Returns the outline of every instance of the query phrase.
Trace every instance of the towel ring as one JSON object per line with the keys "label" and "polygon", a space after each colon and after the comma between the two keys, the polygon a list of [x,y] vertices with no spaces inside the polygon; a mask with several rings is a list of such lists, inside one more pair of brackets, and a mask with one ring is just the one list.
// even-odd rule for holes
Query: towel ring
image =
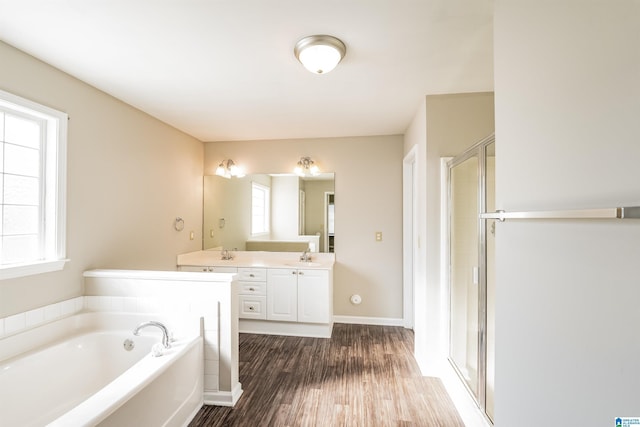
{"label": "towel ring", "polygon": [[175,220],[175,222],[174,226],[176,231],[180,231],[184,230],[184,221],[181,217],[177,217]]}

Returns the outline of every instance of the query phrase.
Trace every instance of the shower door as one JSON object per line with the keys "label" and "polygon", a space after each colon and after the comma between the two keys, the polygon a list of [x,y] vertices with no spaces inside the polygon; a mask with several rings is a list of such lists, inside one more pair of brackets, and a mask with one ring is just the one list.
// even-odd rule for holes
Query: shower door
{"label": "shower door", "polygon": [[449,297],[450,301],[449,330],[450,335],[449,359],[467,388],[488,418],[493,419],[493,368],[494,364],[493,303],[493,242],[492,225],[486,220],[480,220],[479,213],[494,209],[494,170],[495,146],[493,136],[482,141],[449,162],[448,209],[449,233],[448,240],[449,254]]}

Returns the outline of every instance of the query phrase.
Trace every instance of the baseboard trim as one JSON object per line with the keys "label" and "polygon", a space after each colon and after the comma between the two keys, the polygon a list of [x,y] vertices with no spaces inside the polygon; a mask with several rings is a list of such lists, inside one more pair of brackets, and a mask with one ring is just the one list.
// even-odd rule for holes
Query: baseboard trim
{"label": "baseboard trim", "polygon": [[334,323],[360,324],[367,325],[394,326],[404,326],[404,320],[401,318],[385,318],[373,317],[351,316],[334,316]]}
{"label": "baseboard trim", "polygon": [[204,404],[207,405],[220,406],[233,407],[237,402],[243,392],[242,388],[241,383],[237,383],[234,388],[231,392],[221,391],[204,391]]}
{"label": "baseboard trim", "polygon": [[249,319],[239,319],[239,333],[249,333],[275,335],[309,337],[326,338],[330,338],[332,333],[333,323],[325,324],[319,324],[290,322],[268,321]]}

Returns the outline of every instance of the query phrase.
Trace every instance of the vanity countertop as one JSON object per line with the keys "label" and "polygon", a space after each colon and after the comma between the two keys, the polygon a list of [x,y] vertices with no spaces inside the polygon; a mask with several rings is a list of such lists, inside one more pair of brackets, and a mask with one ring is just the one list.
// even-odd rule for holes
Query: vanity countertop
{"label": "vanity countertop", "polygon": [[216,266],[241,267],[284,268],[325,269],[332,269],[335,262],[335,253],[310,253],[311,261],[307,262],[300,261],[301,252],[277,252],[255,251],[232,251],[233,259],[229,260],[223,260],[221,256],[221,251],[217,250],[204,250],[177,255],[177,266]]}

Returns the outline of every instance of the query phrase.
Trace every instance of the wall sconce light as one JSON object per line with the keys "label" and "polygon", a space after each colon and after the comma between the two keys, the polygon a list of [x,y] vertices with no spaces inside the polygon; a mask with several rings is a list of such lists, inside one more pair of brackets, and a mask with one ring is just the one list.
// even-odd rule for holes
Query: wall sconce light
{"label": "wall sconce light", "polygon": [[321,74],[327,73],[334,69],[346,54],[346,46],[342,41],[332,36],[326,35],[312,35],[299,40],[294,47],[294,53],[296,57],[304,66],[308,70],[314,73]]}
{"label": "wall sconce light", "polygon": [[245,176],[245,174],[242,168],[235,164],[233,160],[229,159],[227,160],[223,160],[218,166],[215,172],[216,175],[229,179],[232,177],[236,177],[241,178]]}
{"label": "wall sconce light", "polygon": [[318,167],[310,157],[301,157],[296,166],[294,172],[299,176],[317,176],[320,172]]}

